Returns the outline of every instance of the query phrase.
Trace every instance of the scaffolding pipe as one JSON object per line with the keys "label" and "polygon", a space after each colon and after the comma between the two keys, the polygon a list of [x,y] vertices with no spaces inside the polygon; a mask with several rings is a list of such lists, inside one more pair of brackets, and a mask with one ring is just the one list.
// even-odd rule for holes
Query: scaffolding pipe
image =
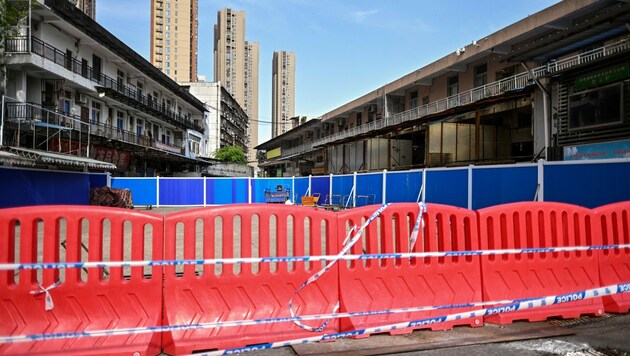
{"label": "scaffolding pipe", "polygon": [[5,97],[3,94],[1,101],[1,111],[2,109],[0,116],[1,116],[0,127],[0,147],[4,146],[3,145],[4,128],[5,110],[4,112],[5,106]]}

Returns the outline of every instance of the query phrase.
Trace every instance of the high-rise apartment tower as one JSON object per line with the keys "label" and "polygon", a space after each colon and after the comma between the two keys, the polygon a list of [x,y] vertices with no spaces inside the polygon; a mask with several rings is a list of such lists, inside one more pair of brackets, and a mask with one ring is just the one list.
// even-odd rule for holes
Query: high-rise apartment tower
{"label": "high-rise apartment tower", "polygon": [[245,40],[245,12],[228,9],[223,9],[218,12],[217,23],[214,28],[214,82],[221,82],[229,92],[243,108],[250,119],[248,136],[249,140],[247,153],[248,161],[256,162],[256,151],[252,148],[258,145],[258,81],[259,59],[259,46],[257,42],[249,42]]}
{"label": "high-rise apartment tower", "polygon": [[289,130],[291,127],[290,119],[294,116],[295,98],[295,52],[281,51],[273,53],[272,68],[272,137],[275,137]]}
{"label": "high-rise apartment tower", "polygon": [[151,0],[151,44],[150,60],[155,66],[174,80],[178,82],[197,82],[197,57],[198,35],[198,0]]}

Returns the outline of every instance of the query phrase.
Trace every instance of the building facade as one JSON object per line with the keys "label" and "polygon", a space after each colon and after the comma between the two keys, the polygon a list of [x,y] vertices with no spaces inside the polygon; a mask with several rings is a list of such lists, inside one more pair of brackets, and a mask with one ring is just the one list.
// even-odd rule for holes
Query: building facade
{"label": "building facade", "polygon": [[248,117],[239,104],[220,83],[198,82],[191,83],[182,83],[193,95],[206,104],[208,111],[204,123],[205,133],[204,137],[206,144],[202,151],[205,152],[205,157],[214,158],[214,152],[223,147],[230,146],[235,146],[240,148],[245,152],[247,148]]}
{"label": "building facade", "polygon": [[198,0],[151,0],[151,19],[150,62],[176,82],[192,82],[197,81],[198,43]]}
{"label": "building facade", "polygon": [[109,169],[117,176],[167,176],[178,172],[199,171],[206,162],[199,160],[203,137],[204,104],[66,0],[39,0],[44,6],[32,7],[31,29],[7,41],[5,61],[8,77],[3,105],[0,145],[2,149],[34,160],[36,164],[44,168],[62,167],[66,169]]}
{"label": "building facade", "polygon": [[537,161],[541,158],[548,160],[625,157],[630,150],[629,70],[630,38],[627,24],[630,20],[630,3],[614,0],[583,0],[561,2],[456,50],[440,59],[372,91],[323,115],[258,146],[261,151],[275,153],[261,162],[270,174],[292,171],[302,174],[321,174],[447,166]]}
{"label": "building facade", "polygon": [[272,62],[272,137],[275,137],[287,131],[291,128],[291,124],[290,119],[294,117],[295,97],[295,52],[285,51],[274,52]]}
{"label": "building facade", "polygon": [[95,20],[96,20],[96,0],[69,0],[73,3],[82,11],[91,18]]}
{"label": "building facade", "polygon": [[246,153],[249,161],[255,161],[256,151],[252,148],[258,145],[258,86],[259,46],[257,42],[249,42],[245,40],[245,12],[228,9],[221,9],[217,15],[217,23],[214,28],[214,82],[221,82],[227,90],[236,100],[245,111],[250,120],[248,135],[249,144]]}

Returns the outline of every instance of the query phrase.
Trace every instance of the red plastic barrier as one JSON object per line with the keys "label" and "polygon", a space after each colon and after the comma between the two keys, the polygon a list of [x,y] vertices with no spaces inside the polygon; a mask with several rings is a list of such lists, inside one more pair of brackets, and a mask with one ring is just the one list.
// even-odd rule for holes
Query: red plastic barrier
{"label": "red plastic barrier", "polygon": [[[455,257],[397,259],[343,261],[339,263],[341,312],[371,311],[400,308],[457,304],[481,301],[481,287],[480,261],[478,256],[459,256]],[[427,204],[424,230],[419,233],[413,252],[438,252],[476,250],[478,246],[476,215],[470,210],[438,204]],[[351,254],[399,253],[409,252],[409,240],[418,212],[418,204],[408,203],[396,203],[387,207],[379,219],[372,222],[366,230],[364,237],[353,246]],[[341,320],[341,330],[345,331],[422,319],[467,311],[473,308],[457,308],[420,312],[345,318]],[[340,244],[350,226],[360,226],[379,206],[373,205],[339,212],[338,235]],[[430,323],[412,328],[393,330],[391,334],[410,333],[413,329],[428,328],[435,330],[451,329],[455,325],[482,326],[482,317],[435,324]]]}
{"label": "red plastic barrier", "polygon": [[[479,232],[482,249],[517,249],[601,245],[601,238],[592,233],[593,215],[591,210],[578,206],[560,203],[544,202],[523,202],[496,206],[478,210]],[[592,251],[574,251],[482,256],[482,274],[483,296],[486,301],[537,297],[570,293],[600,286],[597,254]],[[494,315],[485,317],[486,322],[507,324],[517,320],[540,321],[551,317],[576,318],[583,314],[603,315],[603,306],[601,297],[580,301]]]}
{"label": "red plastic barrier", "polygon": [[[613,245],[630,244],[630,202],[628,201],[608,205],[597,208],[594,211],[596,218],[594,231],[601,233],[602,244],[606,245]],[[602,285],[608,285],[626,282],[630,281],[630,248],[607,250],[599,251],[599,265],[600,277]],[[624,293],[611,296],[603,296],[605,312],[626,313],[630,310],[630,293]]]}
{"label": "red plastic barrier", "polygon": [[[166,259],[199,259],[318,255],[335,254],[337,246],[335,213],[307,207],[284,205],[243,204],[190,210],[166,215]],[[174,267],[165,267],[164,289],[165,325],[171,325],[265,318],[290,317],[288,302],[298,287],[322,267],[321,263],[292,263],[283,262],[271,265],[269,263],[232,265],[224,264],[218,271],[214,265]],[[170,332],[163,334],[164,352],[172,354],[191,353],[195,351],[231,348],[323,334],[306,331],[290,322]],[[314,283],[302,290],[294,300],[294,307],[298,315],[323,314],[331,313],[338,299],[337,267],[335,266]],[[338,332],[338,321],[333,318],[323,333]],[[317,327],[323,320],[304,323]]]}
{"label": "red plastic barrier", "polygon": [[[107,270],[92,268],[85,270],[74,268],[63,270],[56,269],[8,271],[0,271],[0,335],[9,336],[50,333],[64,333],[161,325],[162,267],[147,268],[135,267],[128,271],[118,267]],[[38,206],[36,207],[14,208],[0,210],[0,263],[100,262],[108,257],[110,261],[162,259],[163,217],[155,215],[114,208],[79,206]],[[154,355],[160,352],[160,334],[139,334],[102,337],[76,338],[7,344],[0,344],[0,354],[45,354],[107,355],[120,353]],[[38,281],[46,289],[58,280],[62,283],[49,291],[55,308],[45,311],[44,293],[33,295],[29,292],[39,290]]]}

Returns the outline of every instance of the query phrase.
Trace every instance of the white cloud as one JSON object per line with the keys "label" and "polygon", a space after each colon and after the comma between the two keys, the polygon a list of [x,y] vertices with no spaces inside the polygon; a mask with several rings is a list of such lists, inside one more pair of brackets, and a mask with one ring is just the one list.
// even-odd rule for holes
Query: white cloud
{"label": "white cloud", "polygon": [[352,18],[357,22],[362,22],[369,16],[377,14],[380,10],[370,10],[364,11],[358,10],[360,11],[354,11],[352,14]]}

